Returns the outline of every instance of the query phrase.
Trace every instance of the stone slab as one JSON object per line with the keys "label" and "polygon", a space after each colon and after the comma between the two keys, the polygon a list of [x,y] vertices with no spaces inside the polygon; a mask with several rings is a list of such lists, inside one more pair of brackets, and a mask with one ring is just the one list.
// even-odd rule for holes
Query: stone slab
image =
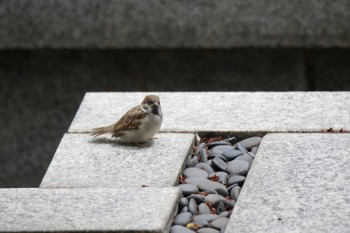
{"label": "stone slab", "polygon": [[156,139],[152,146],[144,147],[140,147],[120,144],[116,139],[111,139],[110,136],[103,136],[95,138],[87,134],[65,134],[43,179],[40,187],[139,187],[143,186],[164,187],[174,186],[177,182],[178,177],[190,151],[194,138],[194,134],[158,134]]}
{"label": "stone slab", "polygon": [[[253,132],[317,132],[330,128],[337,129],[350,127],[350,92],[177,92],[173,93],[167,92],[155,92],[160,96],[164,118],[161,130],[163,132]],[[87,93],[84,98],[78,111],[70,127],[68,132],[91,132],[91,129],[99,126],[108,125],[116,121],[125,111],[141,102],[146,93],[117,92],[119,93]]]}
{"label": "stone slab", "polygon": [[350,47],[350,20],[348,0],[287,1],[283,2],[277,1],[233,0],[195,0],[191,1],[171,0],[145,0],[141,2],[137,0],[73,0],[2,0],[0,4],[0,49],[21,48],[29,49],[42,48],[160,48],[168,47],[207,48],[257,47],[310,47],[314,46],[329,47]]}
{"label": "stone slab", "polygon": [[269,134],[264,137],[247,178],[225,233],[245,233],[256,232],[285,233],[289,232],[308,233],[324,232],[335,233],[348,232],[350,228],[350,200],[349,196],[350,190],[350,134],[306,134]]}
{"label": "stone slab", "polygon": [[81,232],[94,231],[105,232],[109,231],[118,232],[168,232],[170,220],[174,213],[180,193],[179,189],[174,187],[168,188],[134,188],[112,189],[45,189],[33,188],[11,189],[0,189],[0,232]]}

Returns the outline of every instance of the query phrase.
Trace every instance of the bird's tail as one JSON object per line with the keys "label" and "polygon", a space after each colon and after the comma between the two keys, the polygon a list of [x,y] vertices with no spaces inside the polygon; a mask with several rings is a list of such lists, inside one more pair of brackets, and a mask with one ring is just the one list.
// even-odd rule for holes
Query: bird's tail
{"label": "bird's tail", "polygon": [[114,127],[114,125],[108,125],[110,126],[101,127],[92,129],[92,131],[91,136],[95,136],[96,137],[103,134],[108,133],[113,133]]}

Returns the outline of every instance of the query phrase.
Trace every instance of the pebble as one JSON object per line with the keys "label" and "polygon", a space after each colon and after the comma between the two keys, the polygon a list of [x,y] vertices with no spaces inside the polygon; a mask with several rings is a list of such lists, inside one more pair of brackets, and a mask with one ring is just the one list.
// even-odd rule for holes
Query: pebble
{"label": "pebble", "polygon": [[179,205],[180,203],[180,208],[182,208],[186,206],[188,206],[189,201],[188,200],[187,198],[183,197],[180,199]]}
{"label": "pebble", "polygon": [[211,213],[210,209],[207,204],[203,203],[201,203],[198,207],[199,213],[202,214],[209,214]]}
{"label": "pebble", "polygon": [[214,172],[213,168],[206,163],[203,162],[199,163],[194,167],[197,168],[204,170],[209,174],[213,173]]}
{"label": "pebble", "polygon": [[210,149],[217,146],[223,145],[227,145],[232,146],[230,142],[224,141],[216,141],[214,142],[208,143],[207,145],[208,149]]}
{"label": "pebble", "polygon": [[260,137],[251,137],[240,141],[239,143],[244,147],[249,150],[254,147],[259,146],[260,142],[261,144],[262,138]]}
{"label": "pebble", "polygon": [[195,200],[193,199],[194,198],[190,199],[188,206],[188,208],[189,212],[190,212],[194,215],[198,214],[197,213],[197,208],[198,206]]}
{"label": "pebble", "polygon": [[231,189],[230,193],[230,197],[234,200],[237,200],[241,190],[241,187],[239,186],[235,186]]}
{"label": "pebble", "polygon": [[214,190],[218,193],[216,194],[218,194],[224,197],[229,196],[229,194],[227,189],[218,188]]}
{"label": "pebble", "polygon": [[201,169],[191,167],[186,169],[185,169],[183,173],[187,178],[194,177],[199,177],[206,178],[208,177],[208,173],[205,171]]}
{"label": "pebble", "polygon": [[247,153],[239,156],[234,160],[242,160],[246,161],[251,165],[253,161],[254,157],[253,156],[249,154],[249,152]]}
{"label": "pebble", "polygon": [[[175,217],[174,224],[169,231],[172,233],[190,233],[196,231],[200,233],[216,233],[223,232],[227,224],[241,190],[241,187],[244,183],[247,174],[261,141],[261,137],[252,137],[240,141],[234,145],[227,141],[222,141],[207,143],[199,143],[199,139],[196,142],[197,147],[192,158],[186,163],[186,169],[182,172],[186,179],[184,183],[179,185],[184,196],[180,200],[179,205],[180,213]],[[211,211],[215,211],[214,215]]]}
{"label": "pebble", "polygon": [[209,155],[213,155],[213,156],[217,155],[221,155],[222,153],[226,151],[235,148],[231,145],[218,145],[220,146],[216,146],[212,148],[212,149],[208,151]]}
{"label": "pebble", "polygon": [[248,151],[242,144],[238,142],[237,144],[236,142],[236,145],[237,149],[244,153],[247,153]]}
{"label": "pebble", "polygon": [[200,162],[198,161],[197,157],[194,157],[190,159],[186,166],[187,168],[194,167]]}
{"label": "pebble", "polygon": [[180,184],[179,186],[181,189],[183,194],[185,195],[189,195],[195,193],[197,193],[199,191],[197,186],[190,184]]}
{"label": "pebble", "polygon": [[191,184],[197,186],[199,182],[204,181],[202,180],[206,180],[206,178],[198,177],[194,177],[190,178],[186,178],[185,181],[186,184]]}
{"label": "pebble", "polygon": [[193,217],[193,221],[196,223],[200,224],[201,226],[200,222],[210,222],[214,220],[219,217],[218,215],[214,214],[204,214],[202,215],[198,215]]}
{"label": "pebble", "polygon": [[220,188],[226,189],[226,188],[223,184],[209,180],[204,180],[200,182],[199,182],[197,186],[201,191],[215,191],[215,189]]}
{"label": "pebble", "polygon": [[231,211],[224,211],[220,213],[219,216],[221,217],[225,217],[229,218],[231,213]]}
{"label": "pebble", "polygon": [[226,209],[224,201],[219,201],[219,203],[216,208],[216,214],[218,214],[218,215],[223,212],[227,210]]}
{"label": "pebble", "polygon": [[192,194],[187,197],[188,199],[189,200],[193,198],[196,202],[198,204],[202,203],[203,202],[204,202],[205,197],[203,195],[199,194]]}
{"label": "pebble", "polygon": [[228,182],[227,182],[230,186],[237,183],[237,184],[241,185],[243,184],[245,180],[245,176],[238,175],[234,175],[230,177],[229,176]]}
{"label": "pebble", "polygon": [[212,181],[213,177],[216,177],[218,182],[222,183],[223,184],[227,184],[227,182],[228,174],[226,172],[220,171],[219,172],[215,172],[209,175],[209,177]]}
{"label": "pebble", "polygon": [[246,176],[250,167],[250,166],[249,162],[242,160],[234,160],[230,162],[229,162],[226,171],[231,174],[233,173],[237,175],[241,175]]}
{"label": "pebble", "polygon": [[217,194],[210,194],[205,197],[204,202],[209,203],[212,205],[215,202],[219,200],[224,200],[226,199],[222,196]]}
{"label": "pebble", "polygon": [[239,150],[233,148],[231,149],[226,151],[222,153],[222,157],[223,156],[229,161],[233,160],[234,159],[238,156],[243,154],[243,152]]}
{"label": "pebble", "polygon": [[199,233],[219,233],[221,232],[217,230],[212,228],[202,228],[197,231]]}
{"label": "pebble", "polygon": [[200,153],[202,149],[206,147],[206,143],[202,142],[196,149],[196,151],[194,153],[193,157],[197,157]]}
{"label": "pebble", "polygon": [[214,170],[219,171],[226,171],[227,165],[225,161],[224,161],[219,157],[215,157],[212,162],[212,167],[213,165]]}
{"label": "pebble", "polygon": [[207,162],[208,158],[206,151],[205,147],[204,149],[203,147],[200,152],[200,161],[203,162]]}
{"label": "pebble", "polygon": [[228,223],[229,219],[224,217],[219,217],[217,218],[211,222],[211,226],[215,228],[220,230],[226,227],[227,223]]}
{"label": "pebble", "polygon": [[171,233],[193,233],[195,232],[183,226],[179,225],[175,225],[171,227],[170,232]]}
{"label": "pebble", "polygon": [[185,226],[192,221],[192,214],[189,212],[184,212],[179,214],[178,214],[175,219],[175,225],[180,225]]}

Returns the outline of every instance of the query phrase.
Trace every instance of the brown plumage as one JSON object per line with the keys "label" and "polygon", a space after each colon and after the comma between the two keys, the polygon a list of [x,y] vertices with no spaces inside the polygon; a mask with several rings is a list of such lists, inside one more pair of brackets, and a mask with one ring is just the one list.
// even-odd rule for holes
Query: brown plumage
{"label": "brown plumage", "polygon": [[114,124],[103,127],[95,128],[92,132],[92,136],[98,136],[107,133],[112,133],[112,137],[120,137],[123,141],[127,141],[134,142],[143,141],[147,140],[159,131],[162,120],[162,114],[160,106],[160,101],[158,96],[154,95],[149,95],[144,98],[141,104],[132,108],[127,112]]}

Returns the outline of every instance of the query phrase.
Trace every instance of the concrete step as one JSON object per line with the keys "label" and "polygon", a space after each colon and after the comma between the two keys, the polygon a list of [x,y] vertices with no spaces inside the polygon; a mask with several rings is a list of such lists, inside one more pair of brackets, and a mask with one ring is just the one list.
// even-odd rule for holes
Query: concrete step
{"label": "concrete step", "polygon": [[119,144],[116,139],[111,139],[109,135],[95,138],[88,134],[69,134],[65,134],[41,183],[40,187],[128,187],[140,187],[144,186],[161,187],[170,187],[175,185],[189,153],[194,140],[194,134],[181,134],[177,133],[171,134],[165,133],[158,134],[152,146],[146,147],[141,147]]}
{"label": "concrete step", "polygon": [[[249,133],[253,134],[264,132],[318,132],[331,128],[339,130],[350,126],[350,101],[350,92],[233,92],[158,92],[161,101],[164,118],[161,131],[166,132],[226,132]],[[140,103],[147,93],[138,92],[106,93],[90,93],[86,94],[76,115],[70,127],[68,132],[91,132],[92,128],[113,123],[125,112],[130,108]]]}
{"label": "concrete step", "polygon": [[337,233],[348,232],[350,228],[350,200],[349,196],[350,190],[350,134],[270,134],[264,137],[247,178],[225,233],[269,232],[274,233],[294,232],[305,233],[322,232]]}
{"label": "concrete step", "polygon": [[217,1],[209,0],[180,1],[168,0],[164,1],[154,0],[139,1],[135,0],[102,1],[90,0],[79,1],[63,0],[38,0],[34,2],[29,0],[6,0],[1,2],[0,9],[0,49],[21,48],[31,49],[40,48],[160,48],[168,47],[209,48],[256,47],[350,47],[349,13],[349,3],[343,0],[295,1],[282,2],[278,1],[228,0]]}
{"label": "concrete step", "polygon": [[178,188],[172,188],[134,188],[112,189],[105,188],[65,189],[45,189],[33,188],[11,189],[0,189],[0,232],[79,232],[94,231],[105,232],[109,231],[118,232],[156,232],[160,233],[167,232],[169,228],[169,220],[174,213],[180,192]]}

